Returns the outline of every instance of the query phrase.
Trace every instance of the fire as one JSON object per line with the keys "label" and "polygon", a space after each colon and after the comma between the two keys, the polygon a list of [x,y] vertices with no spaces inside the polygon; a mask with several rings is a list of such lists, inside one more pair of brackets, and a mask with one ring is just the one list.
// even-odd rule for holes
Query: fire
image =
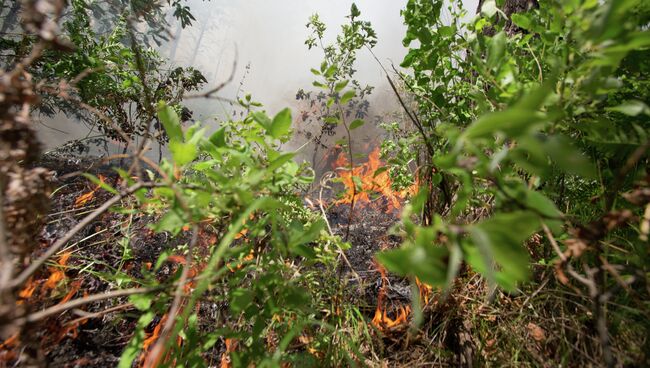
{"label": "fire", "polygon": [[[81,207],[94,198],[95,194],[101,187],[102,186],[98,185],[88,192],[85,193],[76,198],[74,205],[75,208]],[[104,176],[100,174],[99,176],[99,180],[103,183],[105,182],[105,178]]]}
{"label": "fire", "polygon": [[429,303],[430,297],[432,293],[432,287],[428,284],[421,282],[416,276],[415,280],[418,287],[419,291],[420,300],[422,301],[425,306]]}
{"label": "fire", "polygon": [[[377,307],[371,323],[381,331],[385,331],[407,324],[411,312],[411,308],[409,305],[403,306],[399,306],[396,311],[396,315],[394,319],[388,316],[385,306],[385,299],[388,280],[385,268],[376,261],[374,263],[376,268],[381,274],[382,285],[379,291]],[[432,287],[422,282],[416,277],[416,284],[419,290],[420,299],[425,305],[429,303],[430,297],[432,293]]]}
{"label": "fire", "polygon": [[[339,169],[339,177],[345,186],[346,191],[340,199],[335,202],[335,204],[350,204],[354,201],[362,206],[365,206],[373,202],[370,195],[373,193],[377,194],[386,201],[386,213],[390,213],[401,208],[404,199],[415,192],[416,186],[399,191],[393,189],[391,180],[387,170],[377,172],[377,170],[384,167],[384,163],[380,160],[380,150],[378,146],[369,154],[367,162],[352,168],[350,172],[348,157],[346,153],[341,152],[335,161],[334,166]],[[355,177],[358,178],[356,187],[355,184]]]}
{"label": "fire", "polygon": [[221,357],[220,366],[220,368],[231,368],[232,366],[230,357],[230,353],[234,352],[237,346],[237,342],[235,339],[227,338],[225,340],[225,350]]}
{"label": "fire", "polygon": [[47,290],[54,289],[59,283],[61,281],[65,278],[65,270],[68,260],[71,255],[71,252],[65,252],[59,259],[57,263],[60,267],[49,267],[50,275],[43,285],[43,290]]}
{"label": "fire", "polygon": [[374,317],[371,322],[376,327],[380,330],[383,331],[408,323],[408,318],[411,312],[410,306],[398,306],[397,313],[395,320],[389,317],[384,306],[385,302],[386,291],[388,280],[385,268],[375,261],[375,266],[381,275],[382,283],[378,297],[378,302]]}

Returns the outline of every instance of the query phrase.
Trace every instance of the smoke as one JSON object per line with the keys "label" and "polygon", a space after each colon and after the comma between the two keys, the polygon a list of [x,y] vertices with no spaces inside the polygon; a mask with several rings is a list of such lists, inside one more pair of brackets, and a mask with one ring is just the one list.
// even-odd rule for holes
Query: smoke
{"label": "smoke", "polygon": [[[352,0],[330,0],[326,1],[286,0],[277,1],[259,0],[189,0],[188,4],[196,20],[192,26],[184,29],[170,16],[172,40],[160,46],[159,51],[163,57],[168,57],[174,65],[195,67],[202,71],[210,83],[208,89],[233,78],[219,93],[222,98],[235,99],[249,92],[271,115],[285,107],[297,108],[296,93],[300,88],[310,89],[313,76],[309,70],[320,65],[322,54],[320,50],[308,50],[304,42],[310,33],[305,26],[311,14],[317,13],[328,27],[326,35],[328,42],[335,39],[350,10]],[[362,19],[370,21],[378,35],[378,44],[373,50],[380,62],[389,69],[392,64],[398,65],[407,51],[401,42],[406,30],[399,12],[406,5],[406,0],[356,0]],[[358,55],[355,78],[362,84],[374,86],[375,90],[369,100],[371,115],[385,114],[399,109],[382,68],[367,50],[361,50]],[[43,121],[49,126],[56,127],[59,131],[43,126],[39,129],[48,150],[67,141],[83,137],[88,133],[87,128],[63,118],[58,118],[53,121]],[[195,113],[195,118],[215,127],[217,123],[212,118],[223,119],[231,116],[235,108],[226,102],[196,99],[187,103]],[[377,135],[376,131],[367,124],[356,134]],[[465,0],[465,7],[473,14],[478,0]]]}

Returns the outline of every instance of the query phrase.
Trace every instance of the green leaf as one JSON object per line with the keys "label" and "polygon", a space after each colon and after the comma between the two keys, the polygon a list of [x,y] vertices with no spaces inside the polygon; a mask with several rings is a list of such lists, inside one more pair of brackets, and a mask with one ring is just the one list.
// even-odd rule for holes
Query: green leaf
{"label": "green leaf", "polygon": [[355,185],[357,193],[358,192],[362,191],[363,185],[361,178],[358,176],[355,175],[351,177],[353,182]]}
{"label": "green leaf", "polygon": [[253,301],[255,295],[253,291],[248,289],[239,288],[232,291],[230,301],[230,308],[233,312],[237,313],[241,312],[247,308]]}
{"label": "green leaf", "polygon": [[356,120],[352,121],[349,127],[350,130],[353,130],[358,128],[364,125],[365,123],[365,121],[361,119],[354,119]]}
{"label": "green leaf", "polygon": [[449,37],[453,36],[456,32],[456,31],[455,27],[449,26],[443,26],[438,28],[437,32],[440,36],[445,37]]}
{"label": "green leaf", "polygon": [[321,64],[320,68],[320,72],[323,73],[324,73],[327,68],[328,64],[327,65],[327,61],[323,61]]}
{"label": "green leaf", "polygon": [[138,310],[143,311],[147,311],[150,309],[152,302],[152,296],[147,294],[136,294],[129,296],[129,300]]}
{"label": "green leaf", "polygon": [[210,136],[209,141],[217,147],[224,147],[226,146],[225,133],[225,127],[222,127]]}
{"label": "green leaf", "polygon": [[497,132],[501,132],[510,137],[515,137],[529,131],[536,129],[541,122],[545,121],[545,115],[541,113],[532,111],[527,109],[515,108],[511,108],[507,110],[491,113],[482,116],[468,127],[464,133],[465,137],[470,139],[474,138],[490,136]]}
{"label": "green leaf", "polygon": [[443,286],[446,284],[448,271],[446,260],[449,256],[449,252],[446,247],[435,245],[435,239],[436,235],[434,229],[430,227],[428,228],[420,228],[414,243],[406,243],[402,248],[382,252],[376,255],[378,261],[382,264],[390,271],[403,276],[411,275],[416,276],[423,282],[432,286]]}
{"label": "green leaf", "polygon": [[295,152],[290,152],[288,153],[282,154],[272,161],[269,165],[268,170],[271,171],[275,170],[275,169],[279,168],[287,162],[291,161],[295,156]]}
{"label": "green leaf", "polygon": [[629,100],[618,106],[608,108],[605,110],[617,112],[630,116],[637,116],[642,113],[650,116],[650,108],[644,103],[640,101],[636,100]]}
{"label": "green leaf", "polygon": [[[500,286],[510,289],[516,282],[525,281],[529,275],[528,265],[529,261],[528,252],[522,243],[541,227],[538,216],[531,212],[525,211],[518,211],[509,213],[497,213],[493,217],[468,228],[473,243],[479,248],[486,265],[492,264],[493,260],[499,267],[501,272],[506,278],[508,282]],[[488,279],[494,279],[493,271],[487,270]]]}
{"label": "green leaf", "polygon": [[511,19],[514,24],[523,29],[529,30],[531,26],[531,22],[530,18],[526,15],[519,13],[515,13],[511,15]]}
{"label": "green leaf", "polygon": [[491,38],[487,64],[489,68],[493,68],[497,66],[502,64],[504,55],[505,54],[506,38],[505,32],[501,31]]}
{"label": "green leaf", "polygon": [[180,142],[183,140],[183,134],[179,118],[174,109],[169,106],[165,102],[161,101],[158,105],[158,117],[171,141],[175,141]]}
{"label": "green leaf", "polygon": [[168,249],[168,250],[163,251],[159,256],[154,266],[154,271],[156,271],[160,269],[160,268],[163,264],[168,258],[172,253],[172,250]]}
{"label": "green leaf", "polygon": [[175,163],[180,166],[183,166],[193,161],[197,157],[198,153],[196,145],[191,143],[183,143],[179,141],[171,141],[169,145],[170,150]]}
{"label": "green leaf", "polygon": [[339,92],[345,88],[348,85],[349,81],[350,80],[345,80],[340,82],[339,82],[335,84],[334,92]]}
{"label": "green leaf", "polygon": [[345,104],[349,102],[350,100],[356,96],[356,94],[354,90],[350,90],[343,94],[340,101],[341,104]]}
{"label": "green leaf", "polygon": [[267,115],[266,113],[258,111],[252,114],[253,119],[267,131],[271,130],[272,121]]}
{"label": "green leaf", "polygon": [[155,232],[159,233],[164,231],[168,231],[174,235],[178,234],[183,226],[185,225],[185,222],[181,215],[178,213],[176,209],[171,209],[164,215],[161,218],[158,222],[151,227]]}
{"label": "green leaf", "polygon": [[271,124],[269,131],[270,134],[273,138],[278,139],[284,136],[289,133],[291,126],[292,120],[291,113],[291,109],[285,108],[275,116]]}
{"label": "green leaf", "polygon": [[544,146],[545,150],[553,161],[561,169],[568,173],[581,176],[585,178],[593,179],[597,178],[597,168],[594,162],[587,156],[572,144],[571,140],[564,136],[558,135],[550,138],[544,142]]}

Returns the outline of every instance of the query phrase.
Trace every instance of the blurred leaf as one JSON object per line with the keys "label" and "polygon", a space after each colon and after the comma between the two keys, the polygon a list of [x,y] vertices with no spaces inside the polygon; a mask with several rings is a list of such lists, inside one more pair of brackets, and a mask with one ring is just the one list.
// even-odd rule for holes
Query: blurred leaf
{"label": "blurred leaf", "polygon": [[340,101],[341,104],[345,104],[349,102],[352,98],[354,98],[356,94],[354,90],[350,90],[343,94]]}
{"label": "blurred leaf", "polygon": [[183,133],[181,127],[179,118],[174,109],[165,103],[161,101],[158,105],[158,117],[171,141],[175,141],[180,142],[183,140]]}
{"label": "blurred leaf", "polygon": [[272,137],[278,139],[284,136],[289,133],[292,124],[291,109],[285,108],[276,115],[273,120],[270,127],[269,132]]}
{"label": "blurred leaf", "polygon": [[644,103],[640,101],[636,100],[630,100],[618,106],[607,108],[608,111],[612,111],[619,112],[626,115],[631,116],[637,116],[642,113],[650,116],[650,108]]}
{"label": "blurred leaf", "polygon": [[482,4],[481,9],[481,14],[489,18],[490,18],[496,14],[497,10],[497,8],[495,0],[487,0]]}
{"label": "blurred leaf", "polygon": [[239,288],[232,291],[230,298],[230,308],[233,312],[238,313],[244,310],[253,302],[255,294],[252,290]]}
{"label": "blurred leaf", "polygon": [[225,127],[222,127],[210,136],[209,141],[217,147],[224,147],[226,146],[225,135]]}
{"label": "blurred leaf", "polygon": [[147,294],[135,294],[129,296],[129,300],[138,310],[142,311],[146,311],[150,309],[152,302],[152,296]]}
{"label": "blurred leaf", "polygon": [[531,24],[531,20],[528,15],[523,14],[519,13],[515,13],[511,15],[511,19],[514,24],[523,29],[528,30],[530,29]]}
{"label": "blurred leaf", "polygon": [[335,84],[334,92],[339,92],[345,88],[348,85],[349,81],[350,80],[345,80],[340,82],[339,82]]}
{"label": "blurred leaf", "polygon": [[[508,278],[510,282],[514,283],[527,280],[529,273],[529,260],[528,253],[523,243],[528,238],[541,227],[539,219],[533,212],[522,211],[507,213],[498,213],[478,224],[469,227],[469,232],[474,244],[480,249],[486,264],[490,264],[494,261],[499,267],[499,271]],[[501,285],[507,288],[512,285]]]}
{"label": "blurred leaf", "polygon": [[356,129],[364,125],[365,123],[365,121],[360,119],[356,119],[350,124],[349,129],[352,130]]}
{"label": "blurred leaf", "polygon": [[545,121],[545,115],[541,113],[532,111],[525,109],[511,108],[506,110],[487,114],[482,116],[468,127],[463,134],[468,139],[491,136],[497,132],[501,132],[510,137],[515,137],[538,128],[540,124]]}
{"label": "blurred leaf", "polygon": [[179,141],[170,141],[169,148],[175,163],[180,166],[183,166],[193,161],[197,157],[198,153],[196,145],[191,143],[183,143]]}

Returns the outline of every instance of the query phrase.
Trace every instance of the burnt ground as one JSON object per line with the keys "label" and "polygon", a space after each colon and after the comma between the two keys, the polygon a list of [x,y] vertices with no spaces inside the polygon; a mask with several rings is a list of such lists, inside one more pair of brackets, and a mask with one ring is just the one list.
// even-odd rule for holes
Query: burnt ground
{"label": "burnt ground", "polygon": [[[155,262],[162,252],[187,242],[190,234],[173,237],[165,233],[155,234],[147,227],[157,219],[145,214],[126,215],[118,212],[107,212],[73,238],[68,245],[30,280],[30,290],[24,289],[22,302],[33,312],[68,300],[115,289],[120,281],[107,276],[119,269],[125,277],[139,277],[141,268]],[[37,328],[28,326],[25,335],[31,341],[27,345],[52,367],[75,367],[82,366],[105,367],[116,365],[125,346],[133,335],[140,312],[128,305],[128,298],[118,298],[94,303],[48,319]],[[40,248],[31,256],[35,258],[88,214],[112,196],[101,189],[93,192],[93,197],[83,204],[76,203],[80,195],[91,192],[96,186],[78,173],[85,172],[104,176],[106,182],[115,185],[119,179],[110,167],[90,158],[69,158],[51,155],[44,158],[40,165],[53,171],[54,177],[51,209],[39,238]],[[399,216],[395,213],[388,213],[377,206],[357,209],[350,228],[348,241],[353,245],[346,253],[351,266],[361,278],[361,285],[355,285],[358,281],[350,276],[349,267],[342,262],[342,273],[347,275],[351,288],[360,292],[352,296],[369,321],[373,316],[381,283],[381,277],[373,261],[373,255],[380,250],[399,246],[400,239],[387,233]],[[339,205],[328,208],[328,220],[336,234],[344,237],[347,230],[349,205]],[[409,300],[410,289],[406,281],[391,276],[387,299],[397,304],[406,304]],[[17,353],[8,345],[0,348],[0,364],[14,362]],[[178,265],[168,262],[155,275],[160,281],[173,275]],[[227,309],[227,305],[207,305],[201,307],[208,324],[210,316],[220,315],[220,308]],[[64,270],[63,281],[47,286],[49,279],[55,278],[56,270]],[[218,360],[224,350],[223,344],[217,343],[214,348],[214,358]],[[150,334],[161,320],[156,317],[145,331]],[[72,251],[74,255],[63,265],[64,254]],[[119,244],[117,240],[129,235],[129,244]],[[87,264],[92,264],[93,273],[84,272]],[[116,308],[115,312],[103,313],[110,308]]]}

